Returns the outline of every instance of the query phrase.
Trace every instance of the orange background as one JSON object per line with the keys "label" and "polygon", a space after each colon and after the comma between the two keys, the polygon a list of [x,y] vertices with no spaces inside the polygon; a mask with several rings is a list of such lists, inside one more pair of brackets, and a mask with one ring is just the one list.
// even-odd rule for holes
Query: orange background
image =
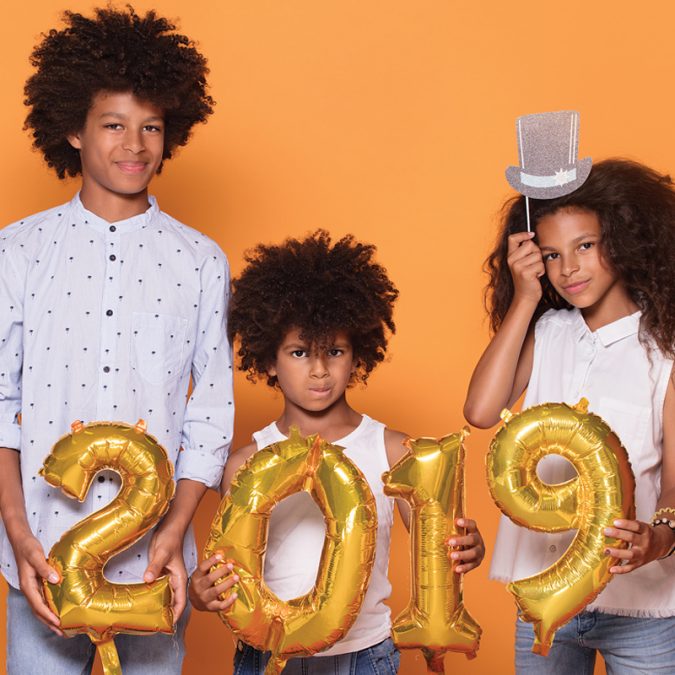
{"label": "orange background", "polygon": [[[665,171],[673,168],[673,86],[675,5],[666,0],[638,4],[624,0],[496,3],[446,1],[266,0],[164,0],[156,6],[198,42],[210,61],[212,94],[218,102],[215,114],[151,187],[164,210],[213,237],[229,255],[234,275],[241,271],[243,251],[260,241],[273,242],[323,226],[337,236],[350,232],[379,246],[379,257],[401,290],[389,360],[374,374],[367,389],[354,389],[350,401],[358,409],[412,435],[442,435],[464,425],[461,412],[469,376],[489,336],[481,302],[482,264],[494,238],[497,211],[509,192],[503,170],[517,161],[514,121],[519,114],[570,108],[582,112],[580,155],[598,158],[623,154]],[[29,73],[28,54],[42,32],[57,24],[62,4],[49,0],[4,4],[1,83],[0,224],[69,200],[78,182],[60,182],[49,173],[23,131],[22,85]],[[487,563],[465,580],[465,604],[485,630],[477,660],[449,654],[445,662],[452,673],[497,673],[512,671],[514,604],[502,585],[487,580]],[[199,615],[190,622],[185,673],[230,673],[231,635],[215,616]],[[488,546],[494,539],[498,517],[484,481],[484,455],[492,432],[475,432],[468,440],[467,473],[468,513],[478,519]],[[252,386],[238,374],[235,444],[240,445],[278,413],[281,399],[262,385]],[[407,602],[408,539],[398,522],[392,546],[393,609],[397,611]],[[218,498],[209,494],[197,514],[198,543],[202,545]],[[402,673],[424,673],[421,656],[416,651],[403,656]],[[69,8],[89,12],[91,2],[71,1]],[[145,0],[136,1],[139,12],[153,6]]]}

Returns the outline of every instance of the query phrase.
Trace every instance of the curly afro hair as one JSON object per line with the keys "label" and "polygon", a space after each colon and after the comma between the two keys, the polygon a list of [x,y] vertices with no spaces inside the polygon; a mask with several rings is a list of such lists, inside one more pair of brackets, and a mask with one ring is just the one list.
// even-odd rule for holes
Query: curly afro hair
{"label": "curly afro hair", "polygon": [[67,137],[83,129],[88,111],[96,94],[103,91],[116,92],[131,92],[138,98],[149,102],[163,110],[165,117],[165,141],[163,159],[169,159],[176,147],[186,144],[194,124],[205,121],[212,112],[213,100],[206,92],[207,61],[186,36],[175,33],[175,26],[151,10],[142,18],[129,6],[125,12],[110,7],[96,9],[94,19],[68,11],[63,14],[66,27],[61,30],[52,29],[31,54],[31,63],[37,69],[25,84],[25,104],[31,108],[24,126],[31,130],[35,148],[42,152],[49,166],[55,170],[59,178],[78,175],[81,171],[80,153],[69,144]]}
{"label": "curly afro hair", "polygon": [[276,378],[267,374],[267,368],[275,362],[279,345],[290,330],[297,329],[310,345],[326,345],[339,332],[344,331],[350,336],[356,367],[353,380],[365,382],[371,372],[384,358],[387,346],[387,330],[394,332],[393,305],[399,293],[382,266],[373,261],[375,246],[357,242],[351,234],[332,244],[329,232],[319,230],[303,240],[288,239],[281,245],[259,245],[246,255],[247,266],[238,278],[233,281],[233,292],[230,301],[228,330],[231,341],[238,340],[239,369],[248,372],[249,379],[266,378],[268,385],[276,386]]}
{"label": "curly afro hair", "polygon": [[[588,178],[582,186],[568,195],[550,200],[530,200],[531,219],[535,228],[540,218],[561,210],[579,210],[595,213],[600,221],[603,253],[624,284],[631,298],[641,310],[640,339],[647,348],[655,344],[667,357],[675,358],[675,190],[670,176],[661,174],[639,163],[624,159],[608,159],[594,165]],[[486,292],[486,303],[493,331],[499,328],[513,299],[514,288],[507,262],[508,235],[526,230],[525,198],[520,195],[505,204],[501,231],[495,248],[486,261],[485,267],[490,277]],[[557,293],[546,277],[542,277],[543,296],[532,321],[549,309],[572,308]]]}

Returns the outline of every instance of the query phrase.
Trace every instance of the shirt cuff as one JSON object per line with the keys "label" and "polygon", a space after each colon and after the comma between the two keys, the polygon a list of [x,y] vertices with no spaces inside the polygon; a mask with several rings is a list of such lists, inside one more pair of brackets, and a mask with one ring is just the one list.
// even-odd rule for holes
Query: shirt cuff
{"label": "shirt cuff", "polygon": [[176,464],[175,480],[188,479],[205,484],[207,487],[216,489],[219,487],[222,476],[225,458],[221,459],[213,454],[197,450],[183,449],[179,454]]}
{"label": "shirt cuff", "polygon": [[0,447],[12,449],[20,451],[21,441],[21,428],[18,424],[12,423],[0,423]]}

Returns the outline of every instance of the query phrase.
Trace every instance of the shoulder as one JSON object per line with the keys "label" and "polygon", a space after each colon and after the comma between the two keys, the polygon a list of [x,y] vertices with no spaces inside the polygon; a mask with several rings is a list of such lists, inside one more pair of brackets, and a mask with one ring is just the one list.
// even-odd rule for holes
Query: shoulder
{"label": "shoulder", "polygon": [[69,208],[69,204],[67,203],[27,216],[9,224],[0,230],[0,249],[14,248],[18,249],[22,248],[34,239],[42,238],[39,236],[45,228],[63,217]]}
{"label": "shoulder", "polygon": [[392,466],[408,452],[409,448],[407,442],[410,438],[408,434],[385,427],[384,432],[384,439],[387,456],[390,467]]}
{"label": "shoulder", "polygon": [[163,227],[179,239],[190,250],[194,253],[196,257],[200,258],[206,263],[212,260],[215,264],[228,267],[227,257],[218,244],[212,239],[198,230],[182,223],[168,214],[160,210],[159,213],[159,221]]}
{"label": "shoulder", "polygon": [[535,325],[535,339],[547,333],[555,333],[572,329],[578,324],[580,315],[578,310],[574,309],[572,310],[562,309],[558,310],[554,309],[550,309],[541,316],[537,321]]}

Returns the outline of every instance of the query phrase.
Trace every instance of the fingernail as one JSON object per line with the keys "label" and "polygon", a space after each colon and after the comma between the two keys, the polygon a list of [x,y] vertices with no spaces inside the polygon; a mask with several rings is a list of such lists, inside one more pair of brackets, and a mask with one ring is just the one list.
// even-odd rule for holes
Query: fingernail
{"label": "fingernail", "polygon": [[[234,567],[232,563],[227,563],[226,568],[231,571],[235,568]],[[222,561],[222,558],[221,559]]]}
{"label": "fingernail", "polygon": [[459,554],[457,553],[451,553],[451,558],[453,559],[457,559],[459,558]]}
{"label": "fingernail", "polygon": [[604,555],[610,555],[611,553],[609,549],[605,549],[604,553],[606,554]]}
{"label": "fingernail", "polygon": [[59,577],[57,573],[55,572],[51,572],[48,577],[48,581],[51,583],[55,584],[59,582]]}
{"label": "fingernail", "polygon": [[233,575],[233,577],[232,577],[235,582],[238,582],[239,580],[240,579],[238,575]]}
{"label": "fingernail", "polygon": [[216,560],[221,561],[223,560],[223,555],[220,553],[216,553],[215,556]]}
{"label": "fingernail", "polygon": [[608,536],[612,535],[611,534],[611,529],[609,528],[605,528],[603,531],[604,534]]}
{"label": "fingernail", "polygon": [[460,518],[456,521],[459,526],[464,526],[465,524],[465,522],[463,518]]}
{"label": "fingernail", "polygon": [[534,237],[535,236],[535,232],[531,231],[529,233],[528,231],[528,236],[530,239]]}
{"label": "fingernail", "polygon": [[454,546],[457,545],[455,539],[451,539],[448,541],[448,545],[450,546]]}

